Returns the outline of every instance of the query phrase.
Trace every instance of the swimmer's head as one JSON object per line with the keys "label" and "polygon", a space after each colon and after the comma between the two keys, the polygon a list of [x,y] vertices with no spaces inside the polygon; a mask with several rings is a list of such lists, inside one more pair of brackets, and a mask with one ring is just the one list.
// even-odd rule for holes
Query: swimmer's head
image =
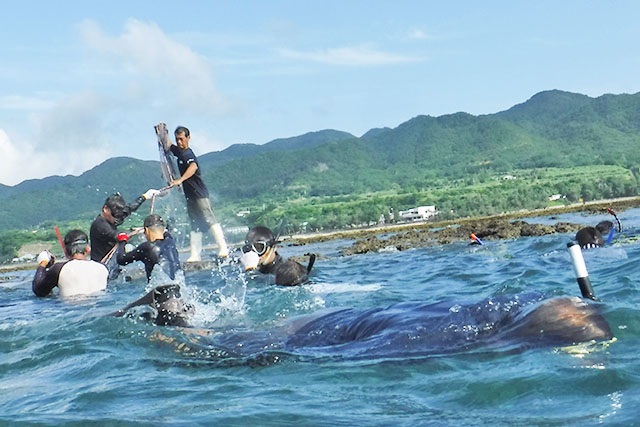
{"label": "swimmer's head", "polygon": [[152,241],[163,238],[166,228],[163,219],[159,215],[155,214],[151,214],[145,218],[143,225],[144,225],[144,231],[145,235],[149,241]]}
{"label": "swimmer's head", "polygon": [[581,229],[577,232],[575,238],[578,243],[582,249],[587,249],[596,248],[600,247],[604,245],[604,240],[602,234],[594,227],[589,226]]}
{"label": "swimmer's head", "polygon": [[613,224],[611,221],[605,220],[597,224],[595,228],[604,236],[608,235],[611,230],[612,228],[613,230]]}
{"label": "swimmer's head", "polygon": [[243,247],[243,252],[253,251],[262,256],[270,248],[275,246],[277,242],[273,233],[269,228],[262,226],[256,226],[247,233],[245,240],[245,244]]}
{"label": "swimmer's head", "polygon": [[245,254],[252,252],[256,253],[259,257],[259,264],[270,264],[275,258],[277,241],[273,233],[269,228],[262,226],[256,226],[248,232],[245,239],[245,243],[242,248],[242,252]]}
{"label": "swimmer's head", "polygon": [[126,203],[124,199],[119,193],[115,193],[108,197],[105,201],[103,208],[103,212],[107,220],[117,226],[123,223],[126,218],[130,213],[130,210]]}
{"label": "swimmer's head", "polygon": [[189,327],[188,319],[193,315],[195,308],[191,305],[185,303],[181,296],[179,285],[171,284],[173,285],[165,285],[156,287],[153,292],[153,305],[157,312],[155,323],[160,326],[180,326]]}
{"label": "swimmer's head", "polygon": [[68,257],[72,257],[77,254],[85,255],[89,252],[88,237],[83,231],[75,229],[77,230],[72,230],[67,233],[64,238],[64,244],[66,253]]}

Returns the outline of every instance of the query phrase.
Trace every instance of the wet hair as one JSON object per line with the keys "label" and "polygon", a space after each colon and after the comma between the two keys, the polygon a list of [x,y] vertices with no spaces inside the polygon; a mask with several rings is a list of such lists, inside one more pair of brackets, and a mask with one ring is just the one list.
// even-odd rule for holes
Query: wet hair
{"label": "wet hair", "polygon": [[174,135],[176,135],[180,133],[184,133],[185,137],[189,137],[190,135],[190,133],[189,129],[183,126],[178,126],[174,132]]}
{"label": "wet hair", "polygon": [[70,231],[65,235],[64,240],[65,249],[68,256],[71,257],[76,254],[85,254],[88,243],[88,239],[87,234],[80,230],[75,229]]}
{"label": "wet hair", "polygon": [[610,231],[613,227],[613,223],[611,221],[605,220],[597,224],[595,228],[604,236],[604,235],[608,235]]}
{"label": "wet hair", "polygon": [[115,193],[108,197],[105,201],[104,206],[110,210],[111,214],[116,220],[117,225],[121,224],[124,220],[130,213],[130,210],[125,201],[123,197],[119,193]]}
{"label": "wet hair", "polygon": [[163,220],[162,217],[156,214],[152,214],[148,216],[147,216],[144,221],[144,227],[149,228],[165,228],[165,225]]}
{"label": "wet hair", "polygon": [[276,239],[273,233],[269,228],[262,226],[257,226],[248,231],[245,240],[246,243],[251,244],[258,242],[268,242],[270,247],[275,245]]}

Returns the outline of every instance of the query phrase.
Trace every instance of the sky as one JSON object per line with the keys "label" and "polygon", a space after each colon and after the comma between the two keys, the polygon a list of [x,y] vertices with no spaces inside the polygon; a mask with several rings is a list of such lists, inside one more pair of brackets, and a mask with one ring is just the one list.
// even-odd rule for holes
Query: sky
{"label": "sky", "polygon": [[501,112],[543,90],[558,89],[593,96],[640,92],[640,2],[630,1],[425,1],[333,0],[191,1],[28,1],[4,2],[0,16],[0,184],[9,185],[53,175],[80,174],[112,157],[125,156],[152,161],[159,157],[153,125],[164,121],[171,131],[181,124],[191,129],[191,146],[197,156],[238,143],[260,144],[323,129],[336,129],[360,136],[373,128],[394,127],[418,115],[440,116],[461,111],[476,115]]}

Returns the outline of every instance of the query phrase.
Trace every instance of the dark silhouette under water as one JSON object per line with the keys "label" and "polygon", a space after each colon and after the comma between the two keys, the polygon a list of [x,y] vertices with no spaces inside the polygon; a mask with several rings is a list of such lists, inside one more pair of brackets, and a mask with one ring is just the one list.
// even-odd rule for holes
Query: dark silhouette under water
{"label": "dark silhouette under water", "polygon": [[[480,348],[520,350],[532,347],[570,345],[584,342],[608,340],[613,337],[610,327],[599,311],[599,305],[576,297],[547,298],[538,292],[518,295],[503,295],[486,299],[478,303],[461,304],[448,301],[433,303],[399,303],[382,308],[362,309],[349,308],[294,318],[275,328],[262,331],[225,331],[185,329],[186,334],[177,342],[174,337],[169,340],[183,353],[198,357],[242,363],[248,359],[274,360],[284,355],[291,357],[318,358],[326,357],[352,359],[373,358],[403,358],[428,355],[459,353]],[[177,325],[185,326],[184,317]]]}

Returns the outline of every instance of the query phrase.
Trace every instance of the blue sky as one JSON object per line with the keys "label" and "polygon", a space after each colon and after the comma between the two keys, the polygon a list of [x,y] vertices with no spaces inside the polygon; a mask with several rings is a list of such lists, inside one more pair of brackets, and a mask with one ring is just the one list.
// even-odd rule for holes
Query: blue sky
{"label": "blue sky", "polygon": [[115,1],[106,2],[68,1],[31,1],[3,3],[0,24],[0,183],[12,186],[24,180],[58,174],[79,174],[115,155],[154,160],[158,157],[153,125],[163,120],[171,130],[182,124],[192,129],[191,147],[199,155],[238,143],[258,143],[324,129],[339,129],[359,136],[374,127],[393,127],[420,114],[436,116],[462,111],[477,115],[494,113],[523,102],[541,90],[560,89],[596,97],[606,93],[635,93],[640,91],[640,1],[539,1],[535,2],[493,1],[430,2],[426,1]]}

